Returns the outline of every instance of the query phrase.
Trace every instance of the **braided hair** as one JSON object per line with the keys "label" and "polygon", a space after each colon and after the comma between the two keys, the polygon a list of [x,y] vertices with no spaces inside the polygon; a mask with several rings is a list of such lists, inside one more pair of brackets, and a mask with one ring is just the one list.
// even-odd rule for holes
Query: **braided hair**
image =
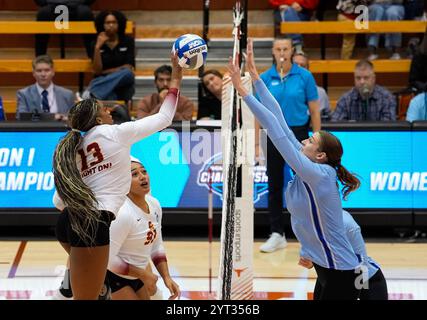
{"label": "braided hair", "polygon": [[77,166],[76,159],[77,152],[83,140],[82,132],[86,132],[98,124],[96,120],[100,106],[95,99],[87,99],[76,103],[69,111],[69,124],[72,129],[64,136],[58,144],[54,152],[53,163],[54,182],[58,194],[68,209],[70,222],[72,228],[81,238],[84,243],[89,244],[94,243],[98,223],[100,222],[100,212],[97,208],[98,203],[93,192],[83,181],[79,170]]}

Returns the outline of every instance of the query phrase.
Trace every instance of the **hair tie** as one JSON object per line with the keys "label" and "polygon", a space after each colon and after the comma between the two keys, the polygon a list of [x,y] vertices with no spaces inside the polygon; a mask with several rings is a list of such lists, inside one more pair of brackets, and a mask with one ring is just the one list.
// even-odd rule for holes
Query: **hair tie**
{"label": "hair tie", "polygon": [[71,131],[76,132],[81,134],[83,132],[79,130],[74,128],[71,128]]}

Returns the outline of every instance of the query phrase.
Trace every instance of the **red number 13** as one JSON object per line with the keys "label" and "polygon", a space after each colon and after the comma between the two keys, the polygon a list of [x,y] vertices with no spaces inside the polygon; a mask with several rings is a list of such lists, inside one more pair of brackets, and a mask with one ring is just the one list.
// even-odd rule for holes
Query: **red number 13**
{"label": "red number 13", "polygon": [[[98,143],[94,142],[94,143],[89,144],[86,149],[87,153],[89,153],[93,150],[93,156],[95,160],[89,163],[89,166],[93,166],[103,161],[104,159],[103,155],[99,146]],[[81,157],[82,161],[82,169],[80,170],[84,171],[88,169],[87,155],[85,153],[83,149],[79,149],[78,152]]]}

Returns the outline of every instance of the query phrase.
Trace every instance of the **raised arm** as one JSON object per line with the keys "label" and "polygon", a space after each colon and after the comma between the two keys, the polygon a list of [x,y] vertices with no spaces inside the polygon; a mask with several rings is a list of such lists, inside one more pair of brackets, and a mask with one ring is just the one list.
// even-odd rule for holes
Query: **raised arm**
{"label": "raised arm", "polygon": [[277,101],[272,95],[259,75],[256,68],[253,49],[253,40],[248,38],[247,53],[246,66],[248,71],[250,75],[256,91],[259,97],[262,104],[271,112],[272,112],[291,141],[294,146],[299,149],[301,147],[301,143],[298,141],[293,133],[289,128],[284,117],[281,109]]}
{"label": "raised arm", "polygon": [[172,122],[176,111],[179,95],[179,90],[182,78],[182,68],[179,66],[176,54],[171,56],[172,64],[172,77],[170,87],[167,95],[162,104],[158,113],[133,122],[126,122],[118,126],[117,135],[117,140],[129,145],[130,145],[144,138],[169,126]]}
{"label": "raised arm", "polygon": [[252,95],[250,95],[242,83],[240,76],[240,69],[237,64],[234,64],[230,61],[228,69],[232,81],[235,88],[242,97],[263,128],[267,129],[267,133],[273,143],[286,161],[291,167],[304,181],[309,182],[317,181],[320,176],[323,176],[323,172],[319,164],[313,162],[304,155],[300,150],[300,148],[294,145],[283,127],[275,116],[267,107],[262,104]]}

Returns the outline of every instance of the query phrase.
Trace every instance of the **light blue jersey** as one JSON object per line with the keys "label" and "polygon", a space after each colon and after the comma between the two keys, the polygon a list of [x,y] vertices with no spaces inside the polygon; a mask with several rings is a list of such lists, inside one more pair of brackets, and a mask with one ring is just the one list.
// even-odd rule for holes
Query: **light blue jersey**
{"label": "light blue jersey", "polygon": [[360,262],[367,268],[368,272],[368,278],[370,279],[380,268],[376,261],[371,258],[367,255],[365,244],[361,231],[360,227],[353,218],[347,211],[343,210],[343,220],[346,231],[349,241],[352,246],[354,251]]}
{"label": "light blue jersey", "polygon": [[269,137],[284,159],[296,173],[294,177],[289,183],[285,194],[288,211],[290,212],[292,228],[302,247],[303,257],[307,258],[318,265],[326,268],[340,270],[348,270],[355,269],[359,264],[358,260],[347,237],[343,221],[342,208],[339,191],[336,184],[337,178],[335,170],[327,164],[314,163],[301,152],[302,145],[296,138],[287,125],[277,101],[273,97],[268,90],[262,80],[257,80],[254,85],[260,99],[261,103],[251,94],[243,98],[260,123],[262,127],[266,129]]}
{"label": "light blue jersey", "polygon": [[427,93],[421,93],[416,96],[411,100],[407,111],[406,120],[410,122],[417,121],[427,120]]}

